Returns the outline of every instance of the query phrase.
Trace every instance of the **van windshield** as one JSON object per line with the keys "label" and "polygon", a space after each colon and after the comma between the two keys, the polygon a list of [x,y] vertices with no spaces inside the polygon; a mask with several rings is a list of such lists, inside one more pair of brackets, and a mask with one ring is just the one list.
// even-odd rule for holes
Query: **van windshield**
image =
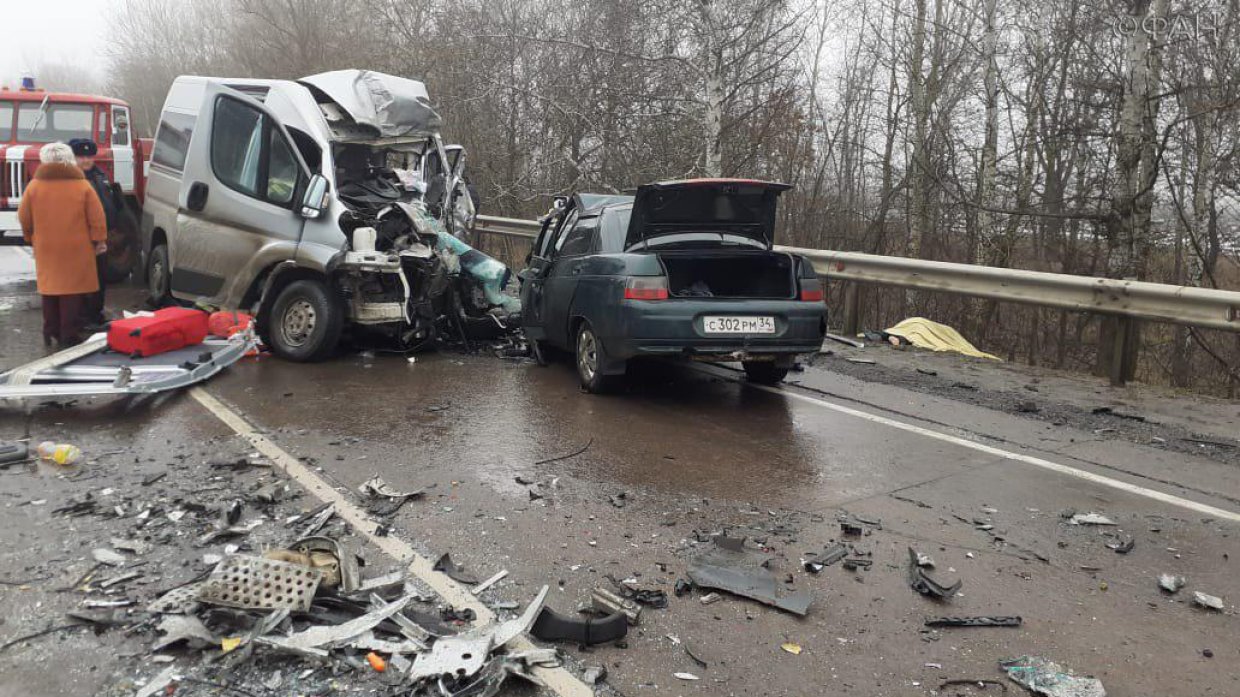
{"label": "van windshield", "polygon": [[18,107],[16,140],[20,142],[33,143],[67,142],[75,138],[92,139],[94,106],[87,104],[22,102]]}

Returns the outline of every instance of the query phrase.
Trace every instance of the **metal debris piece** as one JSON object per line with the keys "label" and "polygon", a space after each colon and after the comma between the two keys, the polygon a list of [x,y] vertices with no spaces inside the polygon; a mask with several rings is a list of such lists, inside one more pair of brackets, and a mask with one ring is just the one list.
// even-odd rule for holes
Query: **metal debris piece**
{"label": "metal debris piece", "polygon": [[454,580],[460,583],[472,586],[480,583],[476,578],[468,574],[460,567],[454,563],[449,553],[445,552],[436,560],[433,566],[433,570],[444,573]]}
{"label": "metal debris piece", "polygon": [[604,575],[617,589],[622,597],[653,608],[662,609],[667,607],[667,597],[665,591],[654,589],[645,589],[634,586],[632,580],[623,581],[616,579],[612,574]]}
{"label": "metal debris piece", "polygon": [[144,576],[141,572],[134,571],[104,580],[98,583],[98,587],[101,589],[106,589],[111,587]]}
{"label": "metal debris piece", "polygon": [[447,675],[463,678],[475,675],[482,669],[490,652],[494,648],[493,639],[489,633],[474,636],[462,635],[438,638],[432,645],[430,650],[417,655],[408,677],[414,681]]}
{"label": "metal debris piece", "polygon": [[308,520],[307,524],[302,530],[300,535],[302,538],[313,536],[327,524],[327,522],[335,515],[334,503],[328,503],[316,511],[304,517],[299,518],[297,522],[304,520]]}
{"label": "metal debris piece", "polygon": [[200,604],[197,599],[200,585],[199,583],[192,583],[172,589],[150,603],[147,608],[149,612],[167,614],[186,614],[194,612]]}
{"label": "metal debris piece", "polygon": [[1105,516],[1094,512],[1081,514],[1081,513],[1073,514],[1069,519],[1069,523],[1073,525],[1089,525],[1114,526],[1118,524]]}
{"label": "metal debris piece", "polygon": [[677,672],[672,675],[678,679],[688,681],[696,681],[700,679],[699,677],[691,673],[685,672]]}
{"label": "metal debris piece", "polygon": [[125,551],[140,555],[146,554],[151,548],[151,544],[141,540],[127,539],[112,537],[110,541],[111,546],[117,550]]}
{"label": "metal debris piece", "polygon": [[1204,608],[1221,612],[1224,608],[1223,600],[1219,597],[1196,591],[1193,595],[1194,603]]}
{"label": "metal debris piece", "polygon": [[425,488],[410,492],[403,492],[395,490],[376,474],[361,484],[358,488],[359,492],[371,499],[384,499],[374,501],[368,505],[371,513],[384,517],[393,515],[409,500],[423,496],[427,492]]}
{"label": "metal debris piece", "polygon": [[87,608],[94,608],[96,609],[126,607],[136,603],[130,599],[106,600],[100,600],[88,599],[83,602],[83,606]]}
{"label": "metal debris piece", "polygon": [[607,670],[605,666],[601,665],[592,666],[586,667],[582,675],[582,681],[591,686],[596,685],[607,677]]}
{"label": "metal debris piece", "polygon": [[399,586],[403,586],[407,577],[407,573],[403,570],[399,570],[363,580],[357,588],[357,593],[369,593]]}
{"label": "metal debris piece", "polygon": [[358,590],[360,583],[360,573],[356,554],[346,546],[331,538],[319,536],[301,538],[289,547],[293,551],[309,557],[310,565],[323,572],[323,583],[325,587],[336,588],[343,593],[350,593]]}
{"label": "metal debris piece", "polygon": [[935,568],[935,563],[933,558],[928,555],[917,553],[915,562],[917,566],[924,568]]}
{"label": "metal debris piece", "polygon": [[813,559],[808,559],[803,561],[803,567],[805,571],[817,574],[824,568],[833,564],[847,556],[848,550],[847,546],[842,543],[837,542],[823,551],[820,555],[816,555]]}
{"label": "metal debris piece", "polygon": [[691,592],[694,586],[693,586],[692,582],[685,579],[678,578],[674,585],[674,595],[677,597],[682,597]]}
{"label": "metal debris piece", "polygon": [[973,687],[979,690],[984,690],[986,686],[991,685],[998,686],[1002,691],[1006,693],[1008,689],[1006,684],[997,680],[987,679],[954,679],[944,681],[940,684],[939,689],[940,693],[949,687],[959,687],[968,686]]}
{"label": "metal debris piece", "polygon": [[1018,616],[972,616],[970,617],[938,617],[926,619],[924,623],[925,627],[1018,627],[1022,625],[1022,618]]}
{"label": "metal debris piece", "polygon": [[602,614],[607,615],[613,614],[618,612],[624,614],[629,624],[634,625],[639,625],[642,608],[634,602],[621,597],[615,593],[605,589],[598,588],[591,593],[591,607]]}
{"label": "metal debris piece", "polygon": [[150,651],[157,652],[182,641],[186,641],[196,648],[201,648],[217,644],[218,640],[214,634],[208,630],[201,620],[191,615],[169,615],[161,618],[155,628],[165,636],[160,637],[152,647]]}
{"label": "metal debris piece", "polygon": [[1177,576],[1170,574],[1162,574],[1159,578],[1159,587],[1163,590],[1173,594],[1182,589],[1186,584],[1186,579],[1182,576]]}
{"label": "metal debris piece", "polygon": [[916,591],[922,594],[944,600],[949,599],[955,595],[963,585],[962,579],[950,586],[944,586],[931,577],[918,563],[920,555],[912,547],[908,548],[909,556],[909,578],[911,587]]}
{"label": "metal debris piece", "polygon": [[701,605],[708,605],[722,600],[723,599],[721,594],[714,592],[701,596],[700,601]]}
{"label": "metal debris piece", "polygon": [[508,575],[509,571],[505,569],[495,574],[495,575],[471,588],[470,592],[476,596],[480,594],[490,587],[504,578]]}
{"label": "metal debris piece", "polygon": [[104,548],[92,549],[92,558],[97,562],[111,566],[120,566],[125,564],[128,560],[124,555],[109,549]]}
{"label": "metal debris piece", "polygon": [[329,649],[347,645],[361,635],[370,631],[382,622],[405,608],[415,596],[407,595],[389,603],[383,604],[366,614],[336,625],[317,625],[287,637],[264,637],[264,643],[274,646],[299,651],[310,649]]}
{"label": "metal debris piece", "polygon": [[1125,540],[1118,540],[1107,543],[1107,547],[1119,554],[1129,554],[1135,547],[1135,538],[1128,538]]}
{"label": "metal debris piece", "polygon": [[1019,658],[1000,661],[1000,665],[1006,672],[1009,679],[1036,694],[1046,697],[1106,697],[1106,692],[1100,680],[1090,677],[1078,677],[1055,663],[1044,658],[1031,656],[1024,656]]}
{"label": "metal debris piece", "polygon": [[197,599],[203,602],[242,609],[286,609],[308,611],[322,577],[318,569],[246,555],[232,555],[221,561],[199,588]]}
{"label": "metal debris piece", "polygon": [[800,615],[806,615],[813,596],[806,590],[789,590],[783,582],[761,566],[769,560],[766,555],[757,554],[745,549],[732,538],[715,537],[716,546],[695,559],[688,572],[693,582],[700,587],[716,589],[749,598],[774,607]]}
{"label": "metal debris piece", "polygon": [[153,697],[158,694],[164,693],[168,687],[174,680],[176,676],[177,670],[175,666],[169,666],[152,678],[139,690],[135,693],[135,697]]}

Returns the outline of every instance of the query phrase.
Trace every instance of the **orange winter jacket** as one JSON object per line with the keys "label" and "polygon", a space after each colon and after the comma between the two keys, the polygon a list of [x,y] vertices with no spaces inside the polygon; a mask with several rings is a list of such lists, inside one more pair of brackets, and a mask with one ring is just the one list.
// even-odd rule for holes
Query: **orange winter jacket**
{"label": "orange winter jacket", "polygon": [[21,227],[26,241],[32,245],[35,259],[38,292],[42,295],[68,295],[92,293],[100,289],[93,243],[105,241],[107,233],[105,212],[95,191],[77,166],[63,163],[50,163],[39,166],[32,181],[23,194],[18,211]]}

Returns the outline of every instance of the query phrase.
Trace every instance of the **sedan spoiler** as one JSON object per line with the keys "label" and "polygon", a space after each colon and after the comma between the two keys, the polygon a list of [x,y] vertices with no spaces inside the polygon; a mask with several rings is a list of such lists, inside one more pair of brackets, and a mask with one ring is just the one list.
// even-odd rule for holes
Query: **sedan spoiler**
{"label": "sedan spoiler", "polygon": [[769,250],[774,246],[774,231],[777,200],[781,193],[793,188],[788,184],[745,179],[695,179],[654,183],[638,187],[626,236],[625,249],[646,244],[659,237],[675,236],[691,239],[697,235],[751,238]]}

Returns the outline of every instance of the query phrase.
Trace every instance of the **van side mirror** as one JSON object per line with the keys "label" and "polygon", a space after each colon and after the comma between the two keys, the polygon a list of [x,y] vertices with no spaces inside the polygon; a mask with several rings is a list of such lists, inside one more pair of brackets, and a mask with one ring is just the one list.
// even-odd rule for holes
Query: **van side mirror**
{"label": "van side mirror", "polygon": [[301,206],[300,215],[307,219],[315,219],[326,209],[328,201],[327,196],[328,181],[321,174],[313,174],[307,186]]}

